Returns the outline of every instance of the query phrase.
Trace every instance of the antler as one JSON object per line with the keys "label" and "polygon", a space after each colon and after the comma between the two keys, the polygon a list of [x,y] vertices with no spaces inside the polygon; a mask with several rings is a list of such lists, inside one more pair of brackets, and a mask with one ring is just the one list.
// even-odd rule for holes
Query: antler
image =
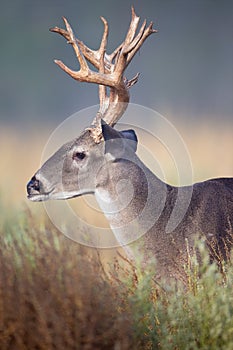
{"label": "antler", "polygon": [[[67,42],[72,45],[80,65],[79,71],[70,70],[61,60],[55,60],[55,63],[63,70],[73,78],[81,82],[85,82],[94,83],[99,85],[99,89],[100,109],[92,123],[93,128],[98,128],[100,118],[103,118],[109,125],[114,126],[126,110],[129,100],[129,88],[138,81],[139,73],[133,79],[127,80],[123,75],[125,70],[138,50],[149,35],[156,32],[153,28],[152,21],[147,28],[145,19],[137,35],[136,34],[137,29],[140,18],[136,14],[132,6],[132,16],[130,25],[124,41],[109,55],[106,52],[108,33],[108,23],[102,16],[101,19],[104,24],[104,31],[99,49],[95,51],[90,49],[81,41],[76,38],[71,27],[66,18],[63,18],[66,28],[66,30],[56,27],[50,29],[50,31],[58,33],[67,39]],[[91,70],[86,62],[88,61],[97,68],[98,72]],[[107,87],[111,88],[107,95]]]}

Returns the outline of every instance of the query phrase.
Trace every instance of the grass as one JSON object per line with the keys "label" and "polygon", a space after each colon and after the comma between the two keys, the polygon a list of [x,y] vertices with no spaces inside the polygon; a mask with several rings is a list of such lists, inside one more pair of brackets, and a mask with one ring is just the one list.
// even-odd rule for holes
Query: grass
{"label": "grass", "polygon": [[203,259],[202,265],[198,265],[194,258],[188,266],[189,286],[186,291],[181,287],[171,286],[165,290],[154,282],[152,268],[142,272],[139,261],[136,267],[121,256],[107,271],[96,250],[83,247],[69,240],[56,230],[43,214],[33,214],[27,209],[12,211],[7,214],[1,204],[0,226],[0,267],[0,350],[36,349],[40,350],[61,349],[112,349],[116,350],[133,349],[137,350],[156,349],[233,349],[233,268],[231,264],[225,266],[224,273],[220,273],[214,264],[209,264],[208,256],[200,242],[199,249]]}

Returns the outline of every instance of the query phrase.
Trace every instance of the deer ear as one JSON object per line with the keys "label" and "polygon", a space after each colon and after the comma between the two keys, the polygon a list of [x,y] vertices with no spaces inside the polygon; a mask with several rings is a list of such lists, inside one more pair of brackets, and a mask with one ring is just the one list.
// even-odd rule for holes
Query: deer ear
{"label": "deer ear", "polygon": [[120,132],[116,130],[109,125],[102,119],[101,120],[102,134],[105,141],[110,141],[108,140],[114,139],[121,138],[121,136]]}
{"label": "deer ear", "polygon": [[137,149],[138,140],[135,132],[135,131],[131,129],[127,130],[124,130],[120,132],[123,136],[124,138],[130,140],[129,144],[133,149],[135,153]]}
{"label": "deer ear", "polygon": [[132,130],[117,131],[102,120],[101,119],[102,132],[105,143],[105,153],[109,153],[111,154],[116,158],[122,157],[126,146],[131,148],[135,152],[136,152],[137,146],[137,137],[134,131]]}
{"label": "deer ear", "polygon": [[121,157],[124,151],[124,143],[121,133],[116,130],[107,124],[105,121],[101,120],[102,133],[104,140],[105,154],[110,154],[113,160],[117,158]]}

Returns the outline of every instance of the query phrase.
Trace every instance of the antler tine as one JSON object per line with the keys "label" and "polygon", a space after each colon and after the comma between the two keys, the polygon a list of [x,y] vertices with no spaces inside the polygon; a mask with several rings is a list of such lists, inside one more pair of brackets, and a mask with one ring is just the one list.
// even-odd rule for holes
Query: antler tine
{"label": "antler tine", "polygon": [[108,27],[108,23],[106,19],[103,17],[101,17],[101,19],[104,24],[104,31],[101,42],[99,50],[100,53],[105,53],[106,49],[107,42],[109,29]]}
{"label": "antler tine", "polygon": [[132,87],[133,85],[137,83],[140,73],[137,73],[133,78],[129,80],[126,78],[124,78],[124,82],[128,89]]}
{"label": "antler tine", "polygon": [[134,7],[132,7],[131,10],[131,22],[127,33],[124,42],[122,43],[122,47],[115,66],[115,71],[118,75],[118,77],[119,81],[122,77],[123,72],[125,69],[125,65],[127,58],[127,48],[131,43],[134,37],[137,30],[138,24],[140,19],[141,18],[137,16],[134,10]]}
{"label": "antler tine", "polygon": [[131,8],[131,22],[124,42],[124,46],[128,46],[131,42],[134,37],[139,23],[140,17],[136,15],[133,5]]}
{"label": "antler tine", "polygon": [[[131,46],[128,50],[127,65],[131,62],[132,59],[144,42],[151,34],[156,33],[159,31],[154,29],[153,28],[153,22],[150,22],[150,24],[145,30],[145,26],[142,31],[141,33],[141,29],[138,35],[135,39]],[[139,35],[140,34],[142,35]]]}
{"label": "antler tine", "polygon": [[76,39],[79,45],[79,46],[87,60],[92,64],[99,70],[100,66],[100,60],[102,52],[102,48],[104,44],[105,51],[104,60],[105,70],[110,72],[111,70],[111,60],[110,60],[108,55],[106,55],[106,48],[108,36],[108,23],[104,17],[100,17],[102,21],[104,24],[104,31],[101,42],[100,48],[97,50],[92,50],[86,46],[83,42],[77,39]]}
{"label": "antler tine", "polygon": [[80,64],[81,69],[88,72],[89,69],[86,61],[78,45],[72,29],[69,23],[65,17],[63,17],[64,22],[66,26],[67,31],[69,34],[70,40],[68,40],[68,44],[69,43],[72,45],[75,52],[76,56],[77,57]]}
{"label": "antler tine", "polygon": [[[99,64],[99,72],[103,74],[105,73],[105,58],[106,48],[108,36],[108,23],[104,17],[101,17],[101,19],[104,24],[104,31],[101,42],[99,50],[100,57]],[[104,113],[106,104],[108,104],[108,98],[106,88],[107,87],[103,85],[99,85],[99,92],[100,106],[99,113],[101,117]]]}
{"label": "antler tine", "polygon": [[81,51],[78,46],[78,44],[75,37],[72,29],[69,23],[65,17],[63,17],[63,21],[64,21],[66,27],[66,31],[61,29],[57,27],[51,30],[57,32],[62,35],[66,38],[68,43],[72,45],[76,55],[80,64],[80,71],[78,72],[73,71],[66,66],[63,62],[59,60],[55,60],[55,63],[63,70],[70,75],[75,79],[78,79],[82,81],[82,75],[86,76],[88,73],[89,68],[88,67],[87,63]]}

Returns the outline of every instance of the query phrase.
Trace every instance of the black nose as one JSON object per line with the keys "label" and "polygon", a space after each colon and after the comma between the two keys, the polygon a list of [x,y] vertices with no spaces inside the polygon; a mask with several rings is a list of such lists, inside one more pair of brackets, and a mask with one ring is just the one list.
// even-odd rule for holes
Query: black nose
{"label": "black nose", "polygon": [[35,191],[38,192],[40,191],[40,187],[39,180],[38,181],[34,175],[31,180],[28,182],[27,187],[27,191],[28,195],[32,194],[34,192],[35,194]]}

